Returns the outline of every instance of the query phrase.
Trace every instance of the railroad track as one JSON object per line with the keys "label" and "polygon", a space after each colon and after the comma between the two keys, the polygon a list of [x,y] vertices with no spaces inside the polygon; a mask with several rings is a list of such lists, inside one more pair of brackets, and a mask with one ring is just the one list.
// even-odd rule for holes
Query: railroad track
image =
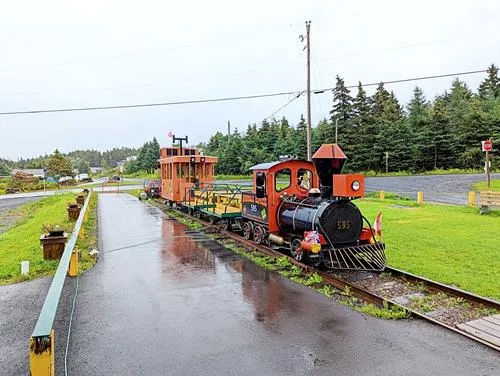
{"label": "railroad track", "polygon": [[[179,211],[174,211],[200,224],[206,228],[216,229],[219,233],[232,240],[243,245],[248,249],[259,252],[272,257],[280,257],[287,256],[292,263],[306,272],[316,273],[322,277],[324,282],[342,291],[348,290],[352,295],[364,301],[380,306],[384,304],[389,306],[407,310],[411,317],[423,319],[427,321],[469,338],[500,352],[500,302],[473,294],[460,289],[437,282],[397,269],[389,267],[383,272],[359,271],[344,271],[326,272],[297,261],[291,257],[266,245],[257,244],[234,233]],[[174,210],[156,201],[167,212]]]}

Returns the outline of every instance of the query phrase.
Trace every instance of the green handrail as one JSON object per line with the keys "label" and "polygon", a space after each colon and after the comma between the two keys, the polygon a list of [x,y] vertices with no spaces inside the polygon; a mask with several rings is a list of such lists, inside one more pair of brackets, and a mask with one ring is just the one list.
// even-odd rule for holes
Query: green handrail
{"label": "green handrail", "polygon": [[31,336],[33,338],[46,337],[50,336],[61,294],[64,284],[72,252],[77,240],[84,218],[85,213],[89,204],[90,198],[92,194],[92,189],[87,196],[83,207],[80,212],[79,216],[69,240],[65,247],[64,251],[53,279],[33,332]]}

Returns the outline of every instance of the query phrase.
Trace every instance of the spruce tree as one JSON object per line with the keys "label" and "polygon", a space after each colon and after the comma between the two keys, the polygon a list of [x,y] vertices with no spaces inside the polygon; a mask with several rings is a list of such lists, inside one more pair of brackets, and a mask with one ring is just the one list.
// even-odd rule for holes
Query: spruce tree
{"label": "spruce tree", "polygon": [[433,167],[435,163],[434,156],[434,147],[431,132],[431,127],[429,123],[429,105],[421,88],[417,87],[416,86],[413,92],[413,96],[407,106],[407,111],[408,115],[407,119],[408,125],[412,132],[413,136],[412,145],[411,149],[413,153],[413,160],[412,167],[417,171],[424,171]]}
{"label": "spruce tree", "polygon": [[487,70],[488,76],[480,85],[478,89],[478,93],[481,98],[486,98],[491,97],[496,98],[500,97],[500,79],[498,76],[498,69],[493,63]]}
{"label": "spruce tree", "polygon": [[378,161],[374,150],[376,139],[378,132],[378,127],[372,115],[371,104],[371,100],[366,94],[361,82],[359,82],[356,96],[353,103],[353,126],[356,133],[355,152],[347,157],[349,158],[347,167],[351,170],[356,171],[367,171],[373,169],[377,165]]}
{"label": "spruce tree", "polygon": [[305,160],[307,159],[307,125],[303,115],[302,114],[300,120],[294,132],[294,153],[297,158]]}
{"label": "spruce tree", "polygon": [[336,122],[337,122],[338,136],[338,143],[342,148],[347,149],[352,142],[352,135],[353,131],[351,121],[353,114],[353,100],[350,94],[350,90],[345,85],[344,80],[337,75],[335,88],[333,90],[333,107],[330,113],[330,119],[332,123],[332,128],[334,131]]}

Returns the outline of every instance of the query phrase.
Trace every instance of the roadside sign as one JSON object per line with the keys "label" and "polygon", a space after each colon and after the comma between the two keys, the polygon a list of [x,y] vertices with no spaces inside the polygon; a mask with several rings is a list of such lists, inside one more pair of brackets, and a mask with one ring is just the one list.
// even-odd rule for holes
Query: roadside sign
{"label": "roadside sign", "polygon": [[492,141],[490,140],[485,140],[487,141],[482,141],[482,151],[485,152],[490,152],[492,149]]}

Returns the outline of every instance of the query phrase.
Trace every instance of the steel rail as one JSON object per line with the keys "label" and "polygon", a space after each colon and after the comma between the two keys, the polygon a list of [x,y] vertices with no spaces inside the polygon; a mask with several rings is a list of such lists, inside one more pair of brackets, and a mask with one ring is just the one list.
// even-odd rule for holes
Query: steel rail
{"label": "steel rail", "polygon": [[392,276],[401,277],[416,283],[424,283],[429,290],[434,291],[447,293],[447,294],[466,299],[474,303],[487,307],[496,309],[500,311],[500,302],[489,298],[483,297],[467,291],[438,282],[392,267],[386,267],[386,271],[390,272]]}
{"label": "steel rail", "polygon": [[[396,307],[406,310],[411,317],[423,319],[431,323],[445,328],[495,350],[500,351],[500,347],[479,338],[457,328],[451,326],[419,312],[413,309],[402,305],[392,300],[379,295],[362,288],[334,274],[319,270],[311,266],[300,262],[291,257],[262,244],[258,244],[241,236],[200,219],[191,216],[179,210],[175,211],[207,228],[216,228],[218,232],[231,239],[246,246],[251,249],[272,257],[287,257],[295,266],[299,267],[303,270],[316,273],[322,277],[324,281],[340,290],[349,289],[352,295],[370,303],[381,305],[385,302],[390,307]],[[448,294],[464,298],[475,303],[500,310],[500,303],[450,286],[408,273],[398,269],[386,267],[386,271],[389,271],[393,275],[399,276],[415,282],[423,282],[431,290],[444,292]],[[174,211],[174,209],[166,207],[167,211]]]}
{"label": "steel rail", "polygon": [[61,294],[64,284],[72,252],[77,240],[92,193],[92,189],[87,196],[84,204],[81,210],[69,240],[66,245],[55,274],[52,280],[50,287],[31,336],[33,338],[50,337]]}

